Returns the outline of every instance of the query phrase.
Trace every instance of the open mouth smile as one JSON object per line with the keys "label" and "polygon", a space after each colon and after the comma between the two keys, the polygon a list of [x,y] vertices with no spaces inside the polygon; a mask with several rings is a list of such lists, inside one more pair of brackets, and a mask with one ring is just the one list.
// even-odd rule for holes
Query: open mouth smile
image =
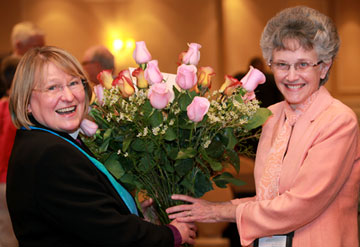
{"label": "open mouth smile", "polygon": [[72,107],[68,107],[56,110],[57,113],[60,114],[67,114],[72,113],[76,110],[76,106],[70,106]]}
{"label": "open mouth smile", "polygon": [[305,84],[294,84],[296,85],[292,84],[284,84],[286,88],[291,89],[295,89],[293,90],[299,89],[305,86]]}

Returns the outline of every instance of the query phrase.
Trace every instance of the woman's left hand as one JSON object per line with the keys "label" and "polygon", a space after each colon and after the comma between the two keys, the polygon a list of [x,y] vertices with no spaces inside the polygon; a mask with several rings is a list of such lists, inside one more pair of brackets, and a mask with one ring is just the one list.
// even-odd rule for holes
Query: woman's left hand
{"label": "woman's left hand", "polygon": [[235,214],[236,206],[231,204],[231,202],[211,202],[201,199],[199,199],[184,195],[172,195],[171,199],[177,200],[181,200],[192,204],[184,204],[171,207],[165,210],[169,215],[169,219],[176,219],[180,222],[205,222],[207,223],[225,221],[235,221]]}

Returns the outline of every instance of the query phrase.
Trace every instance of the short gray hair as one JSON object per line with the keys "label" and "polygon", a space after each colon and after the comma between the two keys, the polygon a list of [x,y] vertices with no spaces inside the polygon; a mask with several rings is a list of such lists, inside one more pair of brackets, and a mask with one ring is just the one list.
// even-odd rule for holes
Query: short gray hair
{"label": "short gray hair", "polygon": [[98,46],[93,46],[88,49],[85,53],[83,60],[83,64],[85,62],[98,62],[104,70],[114,70],[115,65],[114,64],[114,56],[110,51],[109,49],[102,45],[96,45]]}
{"label": "short gray hair", "polygon": [[35,36],[40,36],[44,37],[45,35],[44,33],[38,26],[31,22],[25,21],[26,22],[22,22],[18,23],[13,27],[11,35],[11,43],[13,48],[17,47],[16,46],[16,42],[21,41],[19,42],[26,43],[31,39],[29,38],[31,38]]}
{"label": "short gray hair", "polygon": [[[339,49],[340,43],[340,39],[336,28],[332,20],[327,16],[311,8],[303,6],[299,6],[285,9],[269,20],[263,31],[260,42],[261,47],[264,59],[269,63],[272,58],[272,52],[275,50],[280,50],[287,49],[286,45],[286,41],[290,39],[296,39],[302,48],[309,50],[314,48],[317,53],[319,60],[326,62],[331,62],[335,57]],[[328,80],[329,70],[325,78],[320,80],[320,85],[322,85]]]}

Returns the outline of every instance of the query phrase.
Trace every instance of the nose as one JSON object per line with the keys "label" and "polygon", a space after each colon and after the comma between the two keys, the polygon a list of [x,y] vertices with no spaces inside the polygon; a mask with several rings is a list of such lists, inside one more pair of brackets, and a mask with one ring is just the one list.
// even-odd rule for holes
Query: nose
{"label": "nose", "polygon": [[66,101],[72,101],[74,98],[73,92],[66,86],[64,86],[62,91],[61,98]]}
{"label": "nose", "polygon": [[294,66],[290,66],[286,79],[291,82],[294,81],[298,80],[299,78],[299,73],[295,70]]}

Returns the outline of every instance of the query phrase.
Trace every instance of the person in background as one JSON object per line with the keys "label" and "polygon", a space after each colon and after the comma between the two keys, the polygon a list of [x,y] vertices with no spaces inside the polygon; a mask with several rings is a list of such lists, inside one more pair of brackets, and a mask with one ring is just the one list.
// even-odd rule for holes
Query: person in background
{"label": "person in background", "polygon": [[20,57],[24,55],[29,49],[36,47],[41,47],[45,45],[45,35],[43,31],[37,26],[34,23],[25,21],[27,22],[21,22],[15,25],[12,30],[11,37],[11,42],[12,48],[13,50],[12,55]]}
{"label": "person in background", "polygon": [[88,76],[92,84],[92,86],[94,86],[100,83],[97,78],[97,76],[101,71],[106,70],[111,70],[113,74],[115,71],[115,65],[114,58],[113,54],[109,51],[109,49],[102,45],[97,45],[91,47],[85,51],[82,61],[82,65]]}
{"label": "person in background", "polygon": [[[87,82],[88,79],[80,63],[69,53],[59,48],[46,46],[41,48],[35,48],[27,52],[20,61],[14,79],[10,97],[10,111],[14,125],[18,128],[9,163],[7,181],[6,197],[15,234],[21,246],[101,246],[105,247],[118,246],[165,246],[178,246],[183,243],[193,244],[195,236],[195,224],[181,223],[174,219],[169,225],[155,225],[140,217],[133,198],[129,192],[119,184],[100,162],[95,159],[81,140],[75,140],[87,111],[92,92]],[[144,216],[151,201],[147,200],[141,205]]]}
{"label": "person in background", "polygon": [[246,247],[253,243],[257,246],[275,246],[312,247],[320,247],[359,246],[358,234],[357,211],[359,193],[360,169],[359,129],[356,115],[350,108],[331,96],[324,86],[339,48],[340,42],[336,28],[330,18],[315,10],[304,6],[298,6],[283,10],[270,20],[263,31],[260,43],[264,57],[274,74],[275,81],[285,100],[269,107],[273,114],[264,125],[256,155],[254,175],[256,188],[256,196],[234,200],[222,203],[213,203],[183,195],[172,195],[173,200],[182,200],[190,203],[166,209],[172,219],[176,218],[182,222],[208,222],[227,221],[236,222],[241,244]]}
{"label": "person in background", "polygon": [[0,98],[0,247],[13,247],[18,246],[18,244],[13,231],[5,198],[7,169],[8,169],[8,163],[16,132],[16,129],[11,120],[8,97],[10,92],[11,85],[19,59],[18,57],[13,56],[9,56],[2,60],[0,74],[0,95],[2,95]]}
{"label": "person in background", "polygon": [[40,47],[45,45],[45,36],[43,31],[32,22],[20,22],[13,26],[10,38],[12,51],[0,57],[0,68],[1,72],[0,81],[0,97],[2,97],[0,104],[0,181],[1,185],[0,206],[0,247],[11,246],[17,246],[18,244],[13,232],[5,199],[6,179],[8,161],[15,136],[15,128],[11,122],[10,115],[8,108],[8,99],[10,86],[19,60],[29,49],[36,47]]}

